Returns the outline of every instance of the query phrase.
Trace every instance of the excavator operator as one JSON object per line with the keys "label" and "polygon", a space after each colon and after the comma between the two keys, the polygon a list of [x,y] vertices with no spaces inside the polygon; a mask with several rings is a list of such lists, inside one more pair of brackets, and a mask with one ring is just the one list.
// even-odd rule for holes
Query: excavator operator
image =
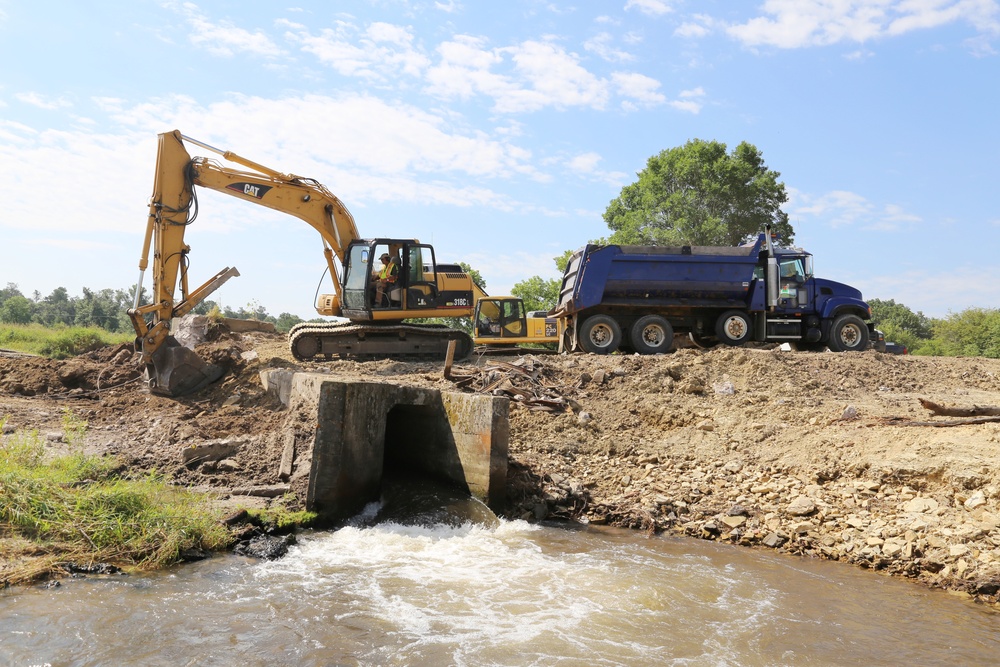
{"label": "excavator operator", "polygon": [[383,307],[383,295],[387,290],[391,290],[393,285],[397,282],[398,274],[398,263],[392,259],[388,253],[383,253],[380,258],[383,266],[376,276],[377,284],[374,307]]}

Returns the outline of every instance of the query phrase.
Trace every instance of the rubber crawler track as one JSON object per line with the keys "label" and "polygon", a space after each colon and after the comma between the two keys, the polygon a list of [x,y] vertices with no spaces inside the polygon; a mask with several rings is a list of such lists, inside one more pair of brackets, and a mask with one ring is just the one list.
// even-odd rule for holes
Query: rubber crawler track
{"label": "rubber crawler track", "polygon": [[[439,325],[416,325],[404,324],[382,325],[361,324],[353,322],[330,322],[326,323],[299,323],[289,331],[289,347],[294,359],[301,361],[323,361],[339,353],[328,355],[320,351],[311,356],[303,356],[298,350],[298,342],[307,337],[313,337],[321,341],[334,339],[350,342],[378,339],[388,339],[397,343],[397,350],[375,353],[347,353],[351,358],[366,359],[388,358],[427,359],[445,359],[444,351],[421,352],[416,349],[437,342],[456,340],[458,344],[456,348],[455,360],[466,359],[473,351],[473,342],[470,336],[462,331]],[[316,349],[322,350],[322,343]],[[441,345],[442,350],[447,345]]]}

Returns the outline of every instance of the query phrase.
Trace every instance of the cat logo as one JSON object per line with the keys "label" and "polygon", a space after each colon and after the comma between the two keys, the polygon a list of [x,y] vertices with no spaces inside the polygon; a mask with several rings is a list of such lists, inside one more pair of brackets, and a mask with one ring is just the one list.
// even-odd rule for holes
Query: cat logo
{"label": "cat logo", "polygon": [[236,182],[226,186],[226,189],[260,200],[270,190],[272,186],[260,185],[244,182]]}

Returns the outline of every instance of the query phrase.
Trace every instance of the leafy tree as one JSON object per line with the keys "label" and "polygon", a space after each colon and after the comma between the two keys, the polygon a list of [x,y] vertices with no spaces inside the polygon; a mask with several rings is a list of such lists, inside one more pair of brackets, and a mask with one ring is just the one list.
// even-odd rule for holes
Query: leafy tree
{"label": "leafy tree", "polygon": [[122,329],[122,319],[119,315],[131,306],[131,300],[124,290],[103,289],[95,292],[83,287],[83,297],[74,301],[74,324],[78,326],[91,326],[103,328],[114,332]]}
{"label": "leafy tree", "polygon": [[486,287],[486,282],[479,271],[473,268],[468,264],[464,262],[460,262],[459,264],[465,272],[469,274],[472,279],[479,287],[485,291]]}
{"label": "leafy tree", "polygon": [[65,287],[58,287],[49,295],[36,304],[34,320],[46,326],[52,326],[59,324],[72,325],[75,317],[75,305],[71,300]]}
{"label": "leafy tree", "polygon": [[884,334],[886,340],[903,344],[911,351],[915,353],[923,348],[932,337],[932,321],[920,312],[914,312],[903,304],[898,304],[893,300],[868,299],[868,303],[872,309],[872,319],[875,324]]}
{"label": "leafy tree", "polygon": [[511,291],[512,295],[522,299],[526,311],[544,310],[548,311],[557,304],[561,282],[558,278],[546,280],[537,275],[515,284]]}
{"label": "leafy tree", "polygon": [[23,296],[18,287],[18,285],[12,282],[8,282],[5,288],[0,289],[0,307],[10,298],[16,296]]}
{"label": "leafy tree", "polygon": [[6,299],[0,307],[0,322],[15,324],[27,324],[31,322],[34,308],[33,302],[21,295],[15,295]]}
{"label": "leafy tree", "polygon": [[905,331],[918,338],[927,339],[931,338],[932,334],[931,320],[920,312],[915,313],[909,308],[902,304],[897,304],[894,300],[868,299],[868,303],[872,309],[872,319],[881,330]]}
{"label": "leafy tree", "polygon": [[1000,309],[970,308],[941,320],[935,320],[933,327],[934,336],[932,349],[946,356],[981,356],[1000,359]]}
{"label": "leafy tree", "polygon": [[784,184],[777,179],[781,174],[766,167],[759,149],[744,141],[728,154],[724,143],[694,139],[679,147],[663,151],[649,158],[645,169],[639,172],[637,181],[623,188],[619,197],[611,201],[603,216],[613,233],[608,240],[612,243],[646,245],[718,245],[735,246],[755,237],[769,224],[784,242],[792,243],[794,232],[786,214],[780,208],[788,199]]}
{"label": "leafy tree", "polygon": [[278,332],[287,333],[295,325],[304,321],[303,319],[295,315],[283,311],[278,317],[275,323],[275,326]]}
{"label": "leafy tree", "polygon": [[560,278],[545,279],[537,275],[515,284],[511,291],[512,295],[521,298],[524,303],[526,311],[543,310],[550,310],[557,305],[562,282],[561,276],[564,272],[574,251],[566,250],[561,255],[552,258],[560,274]]}

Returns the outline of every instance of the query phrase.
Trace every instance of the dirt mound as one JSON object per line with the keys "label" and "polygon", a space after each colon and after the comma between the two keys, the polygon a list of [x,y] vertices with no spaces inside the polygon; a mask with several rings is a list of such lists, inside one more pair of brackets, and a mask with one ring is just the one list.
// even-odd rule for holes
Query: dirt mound
{"label": "dirt mound", "polygon": [[[963,424],[927,413],[919,399],[952,406],[1000,406],[1000,360],[896,356],[873,352],[838,354],[720,347],[708,350],[688,348],[664,356],[541,355],[524,357],[516,371],[488,356],[455,366],[453,377],[480,377],[468,387],[511,396],[509,516],[531,519],[558,517],[683,534],[851,562],[993,599],[1000,587],[1000,423]],[[223,379],[195,395],[173,400],[144,393],[136,360],[127,346],[105,349],[68,361],[0,357],[0,418],[8,418],[4,430],[38,429],[55,447],[66,411],[88,422],[87,449],[118,454],[133,468],[165,471],[183,484],[216,489],[253,488],[280,494],[279,463],[291,417],[260,387],[259,370],[277,365],[320,371],[340,379],[387,381],[451,391],[462,389],[444,376],[442,363],[344,360],[307,364],[293,362],[283,336],[259,332],[240,334],[222,331],[196,349],[203,358],[229,368]]]}

